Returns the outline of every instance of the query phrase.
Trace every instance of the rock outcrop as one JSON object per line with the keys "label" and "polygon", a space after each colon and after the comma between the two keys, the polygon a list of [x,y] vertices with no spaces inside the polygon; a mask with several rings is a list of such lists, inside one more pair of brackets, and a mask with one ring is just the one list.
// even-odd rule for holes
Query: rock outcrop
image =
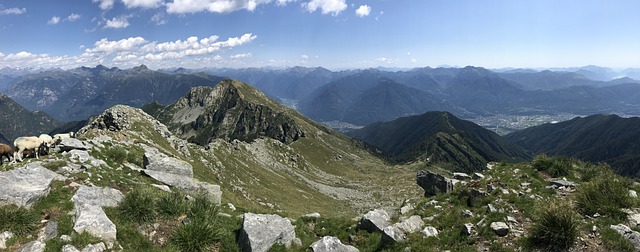
{"label": "rock outcrop", "polygon": [[240,230],[238,242],[243,252],[267,252],[274,244],[278,243],[290,247],[296,238],[294,227],[288,219],[275,215],[245,213],[243,216],[243,222],[242,227]]}
{"label": "rock outcrop", "polygon": [[370,232],[382,232],[384,228],[390,226],[391,217],[385,210],[381,209],[376,209],[366,213],[360,220],[357,228],[362,230],[366,230]]}
{"label": "rock outcrop", "polygon": [[38,241],[33,241],[28,243],[27,243],[22,246],[18,249],[17,248],[16,252],[44,252],[46,247],[46,244],[42,242]]}
{"label": "rock outcrop", "polygon": [[321,239],[311,244],[310,247],[313,252],[358,252],[359,250],[352,246],[348,245],[344,245],[337,237],[330,236],[326,236]]}
{"label": "rock outcrop", "polygon": [[18,206],[23,206],[28,208],[39,199],[49,194],[51,183],[55,180],[64,180],[64,177],[43,167],[41,162],[32,162],[23,167],[9,171],[0,173],[0,201],[0,206],[14,204]]}
{"label": "rock outcrop", "polygon": [[448,178],[438,174],[423,170],[419,170],[416,176],[417,184],[425,190],[425,197],[435,196],[436,195],[451,192],[455,184],[459,183],[459,180]]}
{"label": "rock outcrop", "polygon": [[611,225],[610,228],[614,230],[624,237],[626,239],[631,242],[636,250],[636,251],[640,251],[640,232],[635,231],[628,227],[628,226],[621,224],[617,224],[619,225]]}
{"label": "rock outcrop", "polygon": [[123,200],[124,195],[115,189],[94,187],[81,186],[72,198],[74,203],[75,215],[75,220],[73,230],[79,233],[86,232],[105,241],[110,248],[116,240],[117,232],[116,226],[108,217],[101,207],[116,207]]}

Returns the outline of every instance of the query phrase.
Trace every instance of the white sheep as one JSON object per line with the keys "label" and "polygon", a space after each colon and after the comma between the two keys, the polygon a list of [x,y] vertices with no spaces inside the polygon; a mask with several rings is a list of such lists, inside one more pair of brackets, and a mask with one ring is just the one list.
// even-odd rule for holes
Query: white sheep
{"label": "white sheep", "polygon": [[38,136],[40,137],[38,138],[42,139],[45,144],[41,150],[41,155],[46,154],[48,154],[49,148],[50,147],[54,144],[54,140],[50,135],[46,134],[42,134]]}
{"label": "white sheep", "polygon": [[53,137],[53,142],[55,143],[59,143],[62,139],[69,138],[75,138],[76,136],[77,135],[73,132],[68,132],[70,133],[65,133],[55,134]]}
{"label": "white sheep", "polygon": [[22,157],[25,150],[29,150],[35,153],[36,158],[39,159],[39,153],[38,153],[41,148],[46,147],[46,144],[44,140],[38,137],[32,136],[26,137],[19,137],[14,140],[14,146],[17,151],[14,154],[14,162],[18,161],[22,162]]}

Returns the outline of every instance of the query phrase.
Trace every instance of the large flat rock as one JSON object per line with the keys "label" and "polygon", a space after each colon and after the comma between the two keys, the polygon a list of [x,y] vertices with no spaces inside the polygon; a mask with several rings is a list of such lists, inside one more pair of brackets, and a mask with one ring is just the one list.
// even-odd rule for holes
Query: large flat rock
{"label": "large flat rock", "polygon": [[295,238],[295,229],[289,220],[277,215],[261,214],[245,213],[243,216],[243,224],[239,236],[238,242],[243,252],[266,252],[276,243],[282,244],[289,248]]}
{"label": "large flat rock", "polygon": [[19,206],[27,207],[28,208],[39,199],[49,194],[51,183],[55,180],[65,180],[65,177],[60,175],[41,166],[41,162],[34,162],[26,165],[26,166],[9,171],[0,173],[0,201],[0,206],[13,204]]}

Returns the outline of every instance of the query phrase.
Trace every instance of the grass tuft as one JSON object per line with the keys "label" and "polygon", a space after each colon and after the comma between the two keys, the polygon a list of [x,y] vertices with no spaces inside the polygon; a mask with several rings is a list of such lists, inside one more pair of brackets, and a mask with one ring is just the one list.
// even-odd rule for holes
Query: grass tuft
{"label": "grass tuft", "polygon": [[544,251],[565,251],[572,247],[576,240],[578,235],[578,220],[575,213],[571,210],[571,206],[566,203],[555,201],[547,201],[539,207],[540,211],[535,218],[528,237],[526,239],[526,246],[532,248]]}
{"label": "grass tuft", "polygon": [[593,215],[597,213],[610,216],[614,220],[622,221],[626,220],[627,214],[621,209],[634,207],[635,203],[634,199],[629,196],[628,188],[629,188],[629,181],[616,175],[612,171],[608,170],[602,172],[598,179],[595,179],[588,183],[582,185],[582,186],[575,196],[576,207],[579,213],[587,215]]}
{"label": "grass tuft", "polygon": [[154,208],[155,204],[155,200],[152,194],[148,190],[140,189],[135,189],[126,195],[119,207],[119,211],[123,218],[130,220],[137,223],[147,223],[153,221],[156,215]]}
{"label": "grass tuft", "polygon": [[543,171],[553,177],[558,177],[567,176],[571,174],[573,162],[569,158],[565,157],[558,156],[554,157],[549,157],[543,154],[535,157],[532,163],[534,168],[539,171]]}
{"label": "grass tuft", "polygon": [[158,214],[164,217],[176,217],[189,212],[190,205],[183,194],[178,192],[168,193],[159,198],[156,204]]}
{"label": "grass tuft", "polygon": [[35,231],[39,222],[39,216],[33,211],[28,210],[22,207],[18,207],[14,205],[0,207],[0,230],[5,231],[9,230],[10,231],[17,235],[22,235],[31,233]]}

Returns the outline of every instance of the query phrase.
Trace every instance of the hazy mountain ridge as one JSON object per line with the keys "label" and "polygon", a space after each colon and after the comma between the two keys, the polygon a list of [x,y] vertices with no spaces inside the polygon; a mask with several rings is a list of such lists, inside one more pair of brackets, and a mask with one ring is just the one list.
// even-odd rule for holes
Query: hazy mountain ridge
{"label": "hazy mountain ridge", "polygon": [[521,161],[530,158],[529,154],[523,149],[504,140],[498,135],[471,122],[462,120],[447,112],[428,112],[421,115],[398,118],[389,122],[375,123],[358,130],[353,131],[348,134],[381,150],[383,155],[393,160],[401,162],[410,162],[418,160],[426,160],[430,163],[438,165],[448,164],[450,169],[457,171],[476,171],[484,169],[484,165],[490,161]]}
{"label": "hazy mountain ridge", "polygon": [[0,141],[9,144],[13,144],[13,140],[18,137],[38,135],[43,133],[47,133],[59,125],[59,122],[43,112],[32,112],[26,109],[5,95],[0,93],[0,123]]}
{"label": "hazy mountain ridge", "polygon": [[150,70],[143,66],[125,70],[114,68],[107,68],[100,65],[94,68],[80,68],[66,71],[58,70],[50,70],[31,75],[25,75],[12,82],[5,92],[9,96],[30,110],[39,110],[49,113],[60,121],[79,120],[85,120],[88,116],[100,113],[105,109],[116,104],[125,104],[138,107],[156,101],[165,104],[172,102],[184,94],[193,86],[214,85],[223,78],[218,77],[195,75],[169,75]]}
{"label": "hazy mountain ridge", "polygon": [[586,117],[578,117],[571,120],[554,124],[546,124],[512,133],[505,136],[506,139],[535,153],[544,153],[550,155],[561,155],[573,157],[592,162],[607,162],[621,174],[628,176],[638,176],[640,171],[638,168],[640,164],[640,133],[638,126],[640,122],[640,117],[623,118],[616,115],[594,115]]}

